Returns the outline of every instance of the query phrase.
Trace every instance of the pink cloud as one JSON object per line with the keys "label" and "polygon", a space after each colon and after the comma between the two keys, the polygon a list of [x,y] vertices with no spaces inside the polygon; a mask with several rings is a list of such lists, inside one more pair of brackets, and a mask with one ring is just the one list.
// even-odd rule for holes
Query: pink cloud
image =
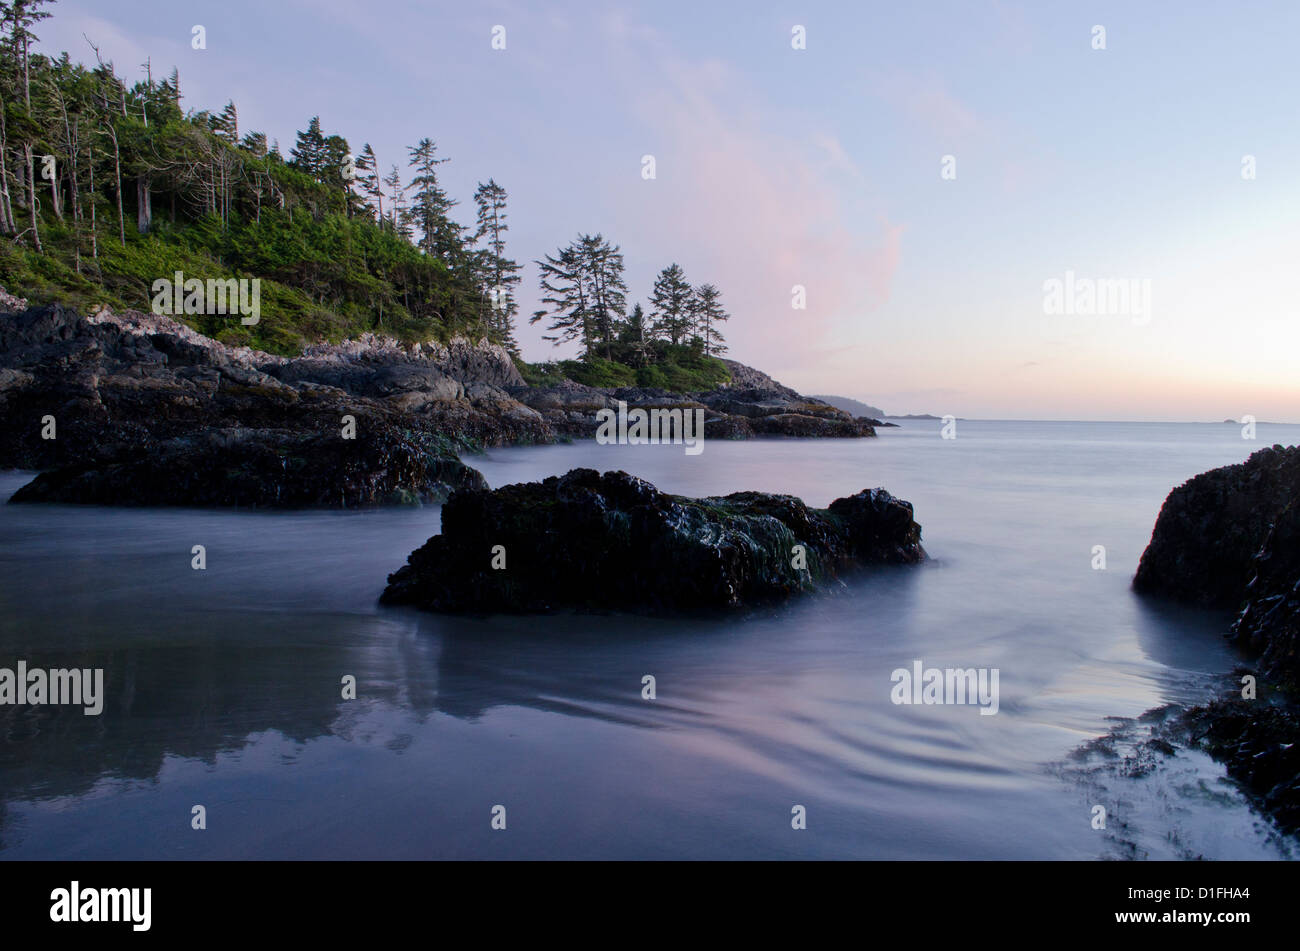
{"label": "pink cloud", "polygon": [[985,134],[985,124],[974,112],[947,89],[943,81],[935,75],[917,75],[894,73],[873,82],[872,91],[900,109],[913,121],[927,129],[938,138],[953,146]]}
{"label": "pink cloud", "polygon": [[[628,216],[638,221],[637,244],[681,249],[677,259],[693,280],[718,283],[734,319],[728,334],[732,357],[780,372],[807,362],[837,323],[884,303],[899,263],[901,229],[880,216],[878,226],[846,218],[846,206],[861,195],[863,175],[834,135],[805,129],[798,117],[759,114],[744,92],[744,83],[719,62],[688,63],[667,56],[657,64],[664,81],[645,90],[636,105],[657,163],[657,179],[630,193],[620,186],[615,198],[633,205]],[[794,285],[806,287],[807,309],[792,308]]]}

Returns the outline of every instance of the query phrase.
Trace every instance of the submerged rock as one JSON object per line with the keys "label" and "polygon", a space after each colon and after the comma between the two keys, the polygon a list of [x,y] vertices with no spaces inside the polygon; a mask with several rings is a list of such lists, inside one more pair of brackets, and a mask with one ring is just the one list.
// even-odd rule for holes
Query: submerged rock
{"label": "submerged rock", "polygon": [[822,509],[810,508],[795,497],[744,491],[719,498],[694,499],[671,495],[627,473],[576,469],[563,476],[486,491],[456,491],[443,508],[441,533],[411,554],[406,565],[390,576],[382,601],[438,611],[528,613],[568,607],[660,613],[730,608],[781,599],[812,590],[860,564],[913,564],[926,558],[911,505],[880,489],[867,490]]}
{"label": "submerged rock", "polygon": [[454,490],[487,488],[484,478],[425,435],[363,424],[354,439],[343,439],[338,432],[315,435],[276,430],[225,429],[166,440],[147,450],[132,446],[112,455],[43,473],[12,495],[10,503],[42,502],[136,506],[229,506],[255,508],[351,507],[443,501]]}

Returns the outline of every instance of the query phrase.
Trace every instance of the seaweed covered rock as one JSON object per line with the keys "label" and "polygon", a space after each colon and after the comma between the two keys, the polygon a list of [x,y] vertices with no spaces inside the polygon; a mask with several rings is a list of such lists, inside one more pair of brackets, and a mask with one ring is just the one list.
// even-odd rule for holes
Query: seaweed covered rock
{"label": "seaweed covered rock", "polygon": [[1244,592],[1245,603],[1233,626],[1232,633],[1237,642],[1261,653],[1260,667],[1275,683],[1300,694],[1300,499],[1296,499],[1277,515],[1259,551],[1252,560],[1253,575]]}
{"label": "seaweed covered rock", "polygon": [[823,509],[811,508],[792,496],[742,492],[718,498],[693,499],[669,494],[627,473],[576,469],[563,476],[486,491],[455,492],[443,508],[442,533],[411,554],[406,565],[390,576],[382,601],[447,612],[541,612],[565,607],[662,613],[722,609],[784,599],[827,583],[856,565],[917,563],[926,557],[911,505],[880,489],[868,490]]}
{"label": "seaweed covered rock", "polygon": [[1196,745],[1224,763],[1230,776],[1242,783],[1263,809],[1275,818],[1284,829],[1293,832],[1300,831],[1300,746],[1294,741],[1300,730],[1300,716],[1294,708],[1257,701],[1236,699],[1215,701],[1186,711],[1178,721]]}
{"label": "seaweed covered rock", "polygon": [[229,506],[254,508],[351,507],[443,501],[454,490],[487,488],[483,476],[443,449],[438,439],[419,433],[363,423],[353,439],[344,439],[338,430],[322,435],[279,430],[222,429],[169,439],[147,449],[132,446],[115,453],[43,473],[12,495],[10,503],[40,502],[140,506]]}

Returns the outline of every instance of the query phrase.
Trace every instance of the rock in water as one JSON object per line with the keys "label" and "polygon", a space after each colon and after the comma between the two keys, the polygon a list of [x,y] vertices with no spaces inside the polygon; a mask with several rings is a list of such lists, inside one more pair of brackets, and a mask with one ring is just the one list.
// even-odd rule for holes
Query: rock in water
{"label": "rock in water", "polygon": [[1300,543],[1300,448],[1276,446],[1253,453],[1244,463],[1212,470],[1197,476],[1172,491],[1163,506],[1133,582],[1135,590],[1207,606],[1241,611],[1231,633],[1241,644],[1263,652],[1261,671],[1274,683],[1296,689],[1300,684]]}
{"label": "rock in water", "polygon": [[659,613],[721,609],[779,600],[816,588],[859,564],[915,564],[926,557],[911,505],[880,489],[867,490],[822,509],[809,508],[795,497],[744,491],[720,498],[694,499],[671,495],[628,473],[576,469],[563,476],[486,491],[462,491],[452,494],[442,512],[442,532],[411,554],[406,565],[390,576],[382,601],[437,611],[530,613],[569,607]]}
{"label": "rock in water", "polygon": [[255,508],[351,507],[440,501],[456,490],[488,487],[481,474],[441,449],[437,441],[424,434],[402,431],[366,420],[354,439],[343,439],[336,433],[316,435],[279,430],[225,429],[164,441],[147,450],[135,446],[110,455],[43,473],[12,495],[11,503],[40,502],[140,506],[229,506]]}

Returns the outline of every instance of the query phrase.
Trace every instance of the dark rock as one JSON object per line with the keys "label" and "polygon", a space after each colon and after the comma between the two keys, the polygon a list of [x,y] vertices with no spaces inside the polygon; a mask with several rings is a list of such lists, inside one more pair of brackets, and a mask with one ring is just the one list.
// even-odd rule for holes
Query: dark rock
{"label": "dark rock", "polygon": [[1295,693],[1300,693],[1300,498],[1296,498],[1276,516],[1266,538],[1252,561],[1253,576],[1247,584],[1243,595],[1245,603],[1232,628],[1232,636],[1243,646],[1261,653],[1260,668],[1274,682]]}
{"label": "dark rock", "polygon": [[1169,494],[1157,519],[1149,546],[1143,553],[1133,584],[1138,592],[1166,595],[1187,602],[1222,608],[1238,608],[1257,569],[1255,560],[1277,516],[1300,495],[1300,449],[1277,446],[1254,453],[1244,463],[1215,469],[1192,478]]}
{"label": "dark rock", "polygon": [[[1244,463],[1212,470],[1197,476],[1172,491],[1163,506],[1134,580],[1134,589],[1211,607],[1240,609],[1229,634],[1240,645],[1259,653],[1257,698],[1216,701],[1184,712],[1175,723],[1190,744],[1203,749],[1225,764],[1228,772],[1284,830],[1300,831],[1300,708],[1300,522],[1300,448],[1276,446],[1253,453]],[[1263,699],[1274,693],[1277,703]]]}
{"label": "dark rock", "polygon": [[843,418],[826,418],[795,413],[781,413],[750,420],[750,426],[756,434],[807,438],[820,437],[856,438],[875,435],[874,430],[868,422]]}
{"label": "dark rock", "polygon": [[1241,645],[1262,653],[1260,670],[1271,682],[1293,691],[1300,686],[1300,448],[1276,446],[1253,453],[1245,463],[1216,469],[1193,478],[1170,493],[1157,520],[1150,545],[1143,554],[1134,582],[1134,589],[1211,607],[1236,609],[1239,613],[1230,633]]}
{"label": "dark rock", "polygon": [[754,430],[747,419],[739,416],[718,415],[705,418],[704,433],[706,439],[737,440],[753,438]]}
{"label": "dark rock", "polygon": [[730,387],[738,389],[758,389],[778,392],[790,399],[804,399],[796,391],[779,383],[767,374],[731,359],[722,358],[722,361],[731,375]]}
{"label": "dark rock", "polygon": [[1206,705],[1192,708],[1181,715],[1177,723],[1189,736],[1191,745],[1202,749],[1225,764],[1228,774],[1243,785],[1248,793],[1288,832],[1300,832],[1300,718],[1300,713],[1294,707],[1270,704],[1262,700],[1216,700]]}
{"label": "dark rock", "polygon": [[[317,504],[316,497],[339,504],[366,504],[389,489],[422,497],[434,492],[414,469],[385,474],[388,445],[401,459],[399,432],[419,445],[436,445],[441,458],[450,459],[453,448],[553,441],[556,435],[539,414],[510,397],[501,387],[518,378],[512,362],[501,348],[456,342],[404,348],[382,340],[314,348],[298,361],[223,345],[169,318],[133,312],[85,317],[56,306],[0,316],[0,468],[74,469],[48,480],[44,489],[114,502],[103,487],[120,483],[125,505],[140,501],[127,482],[115,482],[111,474],[139,468],[146,454],[163,452],[154,465],[182,471],[196,451],[212,452],[220,442],[204,443],[202,433],[258,431],[264,435],[244,438],[243,450],[284,448],[318,434],[338,434],[347,415],[359,421],[358,436],[371,451],[358,457],[381,467],[367,477],[375,491],[366,490],[354,472],[341,495],[332,481],[323,482],[318,493],[281,486],[297,504]],[[172,485],[158,504],[214,504],[225,493],[197,478],[178,482],[196,493],[185,502]],[[328,456],[328,438],[320,468],[306,470],[329,480],[342,459]],[[42,439],[43,418],[54,417],[58,437]],[[481,372],[482,378],[453,379],[448,369]],[[280,504],[237,492],[241,504]],[[231,463],[258,469],[255,459],[240,457]]]}
{"label": "dark rock", "polygon": [[[442,533],[411,554],[407,564],[390,576],[383,600],[442,612],[537,612],[567,607],[656,613],[721,609],[782,599],[824,584],[857,565],[915,563],[925,558],[911,505],[878,489],[834,502],[828,510],[812,509],[794,497],[742,492],[719,498],[693,499],[670,495],[626,473],[576,469],[561,477],[487,491],[455,492],[443,508]],[[794,545],[806,548],[806,568],[793,568]],[[494,546],[505,547],[506,568],[492,568]]]}
{"label": "dark rock", "polygon": [[12,495],[10,503],[40,502],[135,506],[229,506],[255,508],[350,507],[442,501],[454,490],[487,489],[483,476],[451,455],[431,437],[373,425],[370,420],[359,420],[356,439],[342,439],[339,432],[315,435],[273,430],[215,430],[164,441],[146,451],[131,447],[116,454],[43,473]]}
{"label": "dark rock", "polygon": [[[132,311],[116,314],[103,310],[86,317],[54,305],[0,315],[0,468],[69,469],[46,480],[39,492],[114,501],[107,486],[120,485],[125,505],[139,500],[119,473],[181,471],[205,444],[199,434],[220,431],[264,432],[244,448],[288,446],[292,438],[337,432],[346,416],[367,420],[368,438],[391,441],[393,431],[440,440],[445,449],[554,442],[560,437],[589,438],[596,434],[601,409],[616,409],[620,401],[640,409],[706,409],[705,438],[741,439],[759,435],[815,437],[874,436],[871,424],[778,384],[760,372],[734,363],[734,384],[706,394],[675,394],[651,388],[598,389],[571,382],[548,387],[527,387],[507,352],[485,341],[404,345],[368,334],[357,340],[308,347],[300,357],[288,358],[222,344],[169,317]],[[195,492],[187,504],[209,504],[226,493],[197,479],[181,479],[164,493],[174,502],[180,485]],[[41,438],[45,417],[54,417],[58,438]],[[328,479],[339,461],[330,457],[316,474]],[[330,482],[321,486],[320,498],[335,498]],[[371,495],[359,490],[338,499],[368,499]],[[386,477],[376,470],[371,481],[381,485]],[[293,498],[316,498],[304,488]],[[368,457],[382,466],[383,451]],[[253,459],[238,462],[257,469]]]}

